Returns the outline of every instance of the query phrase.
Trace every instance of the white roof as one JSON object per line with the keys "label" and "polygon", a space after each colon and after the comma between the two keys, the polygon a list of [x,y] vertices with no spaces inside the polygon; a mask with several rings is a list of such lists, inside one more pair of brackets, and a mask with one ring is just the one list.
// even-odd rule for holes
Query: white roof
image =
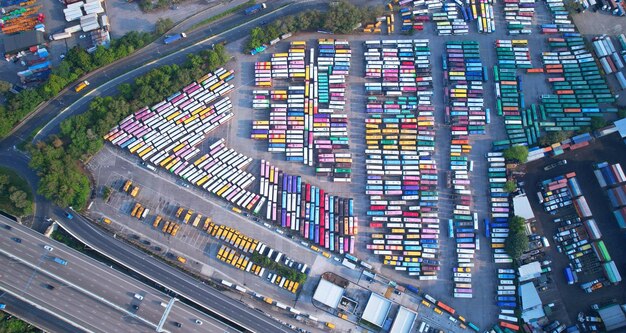
{"label": "white roof", "polygon": [[621,119],[614,122],[614,124],[620,134],[620,135],[622,138],[626,137],[626,118],[622,119]]}
{"label": "white roof", "polygon": [[545,316],[542,306],[542,302],[536,289],[533,283],[529,282],[524,284],[519,287],[519,291],[522,305],[522,317],[524,321],[528,323],[536,321],[536,320]]}
{"label": "white roof", "polygon": [[519,195],[513,198],[514,214],[523,218],[526,220],[534,219],[535,217],[530,204],[528,197],[525,195]]}
{"label": "white roof", "polygon": [[313,299],[323,304],[332,308],[337,308],[338,305],[344,293],[344,289],[326,280],[321,279],[317,287],[313,296]]}
{"label": "white roof", "polygon": [[412,330],[417,314],[402,306],[401,306],[396,316],[390,331],[388,333],[408,333]]}
{"label": "white roof", "polygon": [[535,261],[528,264],[523,265],[518,268],[518,271],[520,276],[519,280],[521,282],[535,278],[540,276],[542,272],[541,266],[539,262]]}
{"label": "white roof", "polygon": [[372,292],[362,316],[362,319],[379,327],[382,327],[391,307],[391,302],[385,298],[377,294]]}

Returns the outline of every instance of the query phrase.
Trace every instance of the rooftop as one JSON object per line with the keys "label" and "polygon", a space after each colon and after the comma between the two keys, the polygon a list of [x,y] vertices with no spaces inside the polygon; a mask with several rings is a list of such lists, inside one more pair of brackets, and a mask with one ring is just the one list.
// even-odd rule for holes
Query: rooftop
{"label": "rooftop", "polygon": [[412,330],[417,314],[402,306],[401,306],[396,316],[390,331],[388,333],[408,333]]}
{"label": "rooftop", "polygon": [[362,319],[375,325],[381,328],[391,308],[391,302],[385,298],[377,294],[372,292],[362,316]]}
{"label": "rooftop", "polygon": [[321,303],[334,309],[337,307],[344,293],[344,289],[324,279],[321,279],[317,287],[313,296],[313,299]]}

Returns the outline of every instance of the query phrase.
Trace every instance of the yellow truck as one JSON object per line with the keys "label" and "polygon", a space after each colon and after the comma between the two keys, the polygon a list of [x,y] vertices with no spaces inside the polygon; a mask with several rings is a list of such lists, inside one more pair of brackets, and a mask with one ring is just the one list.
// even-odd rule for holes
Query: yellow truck
{"label": "yellow truck", "polygon": [[102,217],[102,222],[106,224],[111,224],[111,220],[108,218],[104,217],[103,219]]}
{"label": "yellow truck", "polygon": [[202,215],[201,214],[197,214],[197,215],[192,224],[194,226],[192,227],[197,227],[202,217]]}
{"label": "yellow truck", "polygon": [[168,228],[171,223],[170,221],[166,221],[162,229],[162,232],[166,233],[164,232],[166,232]]}
{"label": "yellow truck", "polygon": [[190,219],[193,214],[193,211],[191,210],[189,210],[186,215],[184,219],[184,223],[188,223]]}
{"label": "yellow truck", "polygon": [[202,230],[205,231],[207,231],[210,225],[211,221],[212,221],[210,217],[206,217]]}
{"label": "yellow truck", "polygon": [[133,197],[133,198],[137,196],[139,192],[140,188],[138,186],[134,186],[131,192],[130,193],[131,197]]}
{"label": "yellow truck", "polygon": [[187,259],[181,256],[179,256],[178,255],[177,260],[180,262],[184,264],[187,262]]}
{"label": "yellow truck", "polygon": [[162,217],[159,215],[157,215],[153,223],[153,227],[156,228],[158,228],[160,221],[161,223]]}
{"label": "yellow truck", "polygon": [[232,210],[233,212],[241,214],[242,213],[241,209],[240,209],[236,207],[232,207]]}
{"label": "yellow truck", "polygon": [[177,224],[175,223],[171,223],[166,232],[167,233],[171,234],[172,233],[174,228]]}
{"label": "yellow truck", "polygon": [[140,203],[136,203],[132,211],[131,212],[131,216],[135,217],[137,213],[141,206],[141,204]]}
{"label": "yellow truck", "polygon": [[132,181],[131,180],[127,180],[124,185],[123,187],[123,191],[125,192],[129,192],[127,191],[129,190],[131,185],[132,185]]}
{"label": "yellow truck", "polygon": [[79,92],[85,88],[90,84],[88,81],[85,80],[81,82],[75,87],[75,92]]}
{"label": "yellow truck", "polygon": [[177,233],[180,227],[180,225],[179,224],[175,224],[173,229],[171,233],[172,236],[176,236]]}
{"label": "yellow truck", "polygon": [[335,324],[334,324],[330,322],[326,322],[325,324],[327,328],[328,327],[329,329],[333,329],[335,328]]}
{"label": "yellow truck", "polygon": [[176,215],[177,216],[175,217],[180,218],[181,215],[184,210],[184,209],[185,208],[181,207],[177,210]]}

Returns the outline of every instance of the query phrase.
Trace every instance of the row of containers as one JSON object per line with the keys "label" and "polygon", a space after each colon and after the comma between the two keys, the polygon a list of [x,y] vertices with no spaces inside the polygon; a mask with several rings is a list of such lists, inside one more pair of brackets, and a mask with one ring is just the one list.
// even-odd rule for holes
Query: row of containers
{"label": "row of containers", "polygon": [[535,0],[504,0],[504,12],[507,30],[509,35],[532,34],[532,28],[531,28],[535,12]]}
{"label": "row of containers", "polygon": [[[349,142],[347,128],[347,114],[343,112],[346,105],[346,77],[349,73],[351,54],[348,42],[344,40],[319,39],[316,53],[314,48],[306,49],[306,43],[302,41],[291,42],[289,52],[273,54],[270,62],[256,62],[255,67],[257,87],[268,87],[259,83],[268,82],[270,87],[281,79],[291,79],[291,83],[279,89],[254,91],[253,108],[257,110],[269,110],[269,119],[253,120],[251,138],[258,140],[268,140],[268,152],[284,152],[288,161],[299,162],[309,166],[314,166],[317,176],[331,177],[334,182],[351,182],[352,157],[349,151]],[[307,52],[310,57],[305,63]]]}
{"label": "row of containers", "polygon": [[431,51],[428,40],[371,40],[365,42],[365,90],[368,95],[367,99],[365,125],[366,130],[366,194],[371,202],[367,212],[372,240],[365,247],[383,259],[383,264],[423,280],[435,279],[440,267],[439,255],[438,184],[437,165],[434,158],[435,148],[435,126],[431,64]]}
{"label": "row of containers", "polygon": [[358,218],[354,215],[353,199],[330,195],[320,188],[303,181],[300,176],[287,174],[266,161],[262,159],[260,174],[260,194],[267,202],[265,218],[269,221],[322,247],[338,253],[354,253],[355,243],[355,237],[358,232]]}
{"label": "row of containers", "polygon": [[611,203],[613,214],[617,221],[618,225],[621,230],[626,230],[626,203],[626,189],[625,187],[626,177],[619,163],[611,164],[604,162],[601,162],[594,164],[594,173],[598,182],[602,188],[606,190],[608,196]]}
{"label": "row of containers", "polygon": [[505,128],[508,139],[508,143],[515,145],[532,145],[536,143],[539,136],[538,116],[536,107],[532,104],[531,108],[526,108],[523,91],[522,78],[521,73],[517,74],[519,69],[532,69],[530,52],[528,40],[497,40],[495,43],[497,59],[497,64],[494,68],[494,75],[496,94],[496,106],[497,114],[504,117]]}
{"label": "row of containers", "polygon": [[[575,131],[590,126],[592,117],[605,115],[617,112],[617,108],[604,106],[614,102],[615,98],[608,86],[590,52],[585,49],[583,37],[578,33],[568,33],[561,37],[552,37],[547,40],[551,50],[542,54],[544,68],[527,68],[526,73],[544,73],[548,74],[547,80],[555,93],[542,95],[539,105],[532,104],[528,109],[524,102],[521,76],[517,75],[508,69],[502,70],[500,65],[495,73],[498,86],[500,98],[497,102],[497,111],[505,116],[508,138],[504,140],[494,141],[492,146],[496,150],[503,150],[514,144],[531,144],[538,141],[540,132]],[[573,143],[573,149],[578,148],[578,143]],[[586,140],[582,140],[579,145],[585,145]],[[506,105],[503,97],[512,98],[506,100]]]}
{"label": "row of containers", "polygon": [[472,213],[472,196],[470,176],[474,164],[468,159],[471,149],[470,134],[485,134],[486,119],[483,95],[484,68],[481,62],[478,43],[471,41],[463,42],[447,42],[442,61],[444,70],[446,117],[451,126],[450,160],[451,165],[448,174],[447,184],[453,191],[453,218],[448,221],[450,234],[456,240],[457,258],[457,263],[453,270],[455,274],[453,278],[454,282],[453,294],[454,298],[473,298],[473,291],[471,281],[471,275],[462,277],[456,276],[474,267],[474,251],[478,250],[480,246],[477,233],[478,227],[478,218],[477,213]]}
{"label": "row of containers", "polygon": [[484,219],[484,229],[486,238],[490,241],[490,246],[493,251],[493,259],[497,267],[497,275],[498,283],[496,287],[496,304],[499,308],[498,323],[493,327],[493,331],[499,332],[509,329],[514,329],[513,326],[517,326],[517,319],[514,315],[518,300],[517,289],[515,282],[516,278],[516,273],[513,267],[513,259],[506,253],[505,246],[505,242],[509,234],[509,220],[510,212],[507,211],[508,207],[501,207],[502,203],[510,203],[509,193],[505,192],[503,188],[506,180],[506,166],[504,157],[502,152],[489,152],[486,156],[488,168],[488,173],[490,188],[489,196],[490,210],[490,217]]}
{"label": "row of containers", "polygon": [[430,20],[429,13],[431,13],[435,22],[437,31],[442,35],[459,35],[468,33],[468,27],[467,22],[476,21],[477,28],[480,33],[491,33],[495,32],[495,18],[493,5],[493,1],[489,0],[454,0],[454,4],[435,0],[429,1],[420,0],[418,1],[399,1],[400,8],[399,12],[402,19],[402,31],[407,33],[413,30],[423,30],[424,23]]}
{"label": "row of containers", "polygon": [[234,73],[220,68],[213,73],[208,74],[162,101],[151,107],[145,107],[124,119],[106,135],[104,139],[138,156],[146,163],[161,167],[194,185],[198,186],[225,199],[235,205],[252,210],[257,210],[263,204],[260,196],[247,190],[254,180],[253,176],[244,170],[251,161],[251,159],[225,147],[223,139],[210,145],[210,152],[201,156],[199,146],[211,131],[232,118],[232,102],[225,95],[234,89],[233,85],[228,83],[233,77]]}
{"label": "row of containers", "polygon": [[[567,256],[570,262],[563,272],[569,284],[579,283],[579,277],[592,276],[603,270],[610,283],[618,283],[621,279],[611,259],[601,238],[601,232],[592,216],[591,211],[578,183],[575,171],[554,178],[542,181],[542,191],[539,199],[543,199],[543,205],[553,207],[551,212],[568,207],[568,202],[573,202],[577,215],[554,219],[554,223],[559,223],[559,227],[553,238],[557,244],[557,250]],[[580,284],[586,292],[590,292],[598,289],[606,284],[602,280],[598,280],[592,287],[585,284]]]}
{"label": "row of containers", "polygon": [[[616,50],[610,36],[605,35],[594,38],[593,43],[593,47],[597,57],[601,64],[603,69],[606,74],[615,73],[615,76],[622,90],[626,88],[626,79],[623,72],[624,66],[622,59]],[[623,42],[622,49],[626,43],[626,39],[622,33],[620,42]],[[626,54],[623,55],[626,62]]]}
{"label": "row of containers", "polygon": [[552,23],[542,24],[541,27],[541,32],[544,34],[571,33],[575,32],[576,30],[575,26],[571,20],[569,16],[569,12],[565,7],[563,0],[546,0],[546,4],[551,13],[552,17]]}

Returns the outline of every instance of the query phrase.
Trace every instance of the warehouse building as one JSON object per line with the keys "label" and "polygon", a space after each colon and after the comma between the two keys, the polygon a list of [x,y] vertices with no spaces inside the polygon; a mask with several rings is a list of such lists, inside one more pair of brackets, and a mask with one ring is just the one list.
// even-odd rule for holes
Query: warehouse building
{"label": "warehouse building", "polygon": [[607,307],[597,310],[607,331],[614,331],[624,327],[626,327],[626,316],[622,308],[619,304],[614,304]]}
{"label": "warehouse building", "polygon": [[344,294],[345,289],[328,281],[324,279],[321,279],[317,287],[313,296],[313,299],[333,309],[337,308]]}
{"label": "warehouse building", "polygon": [[391,302],[382,296],[375,293],[371,293],[364,311],[363,312],[362,319],[378,327],[382,327],[387,317],[391,307]]}
{"label": "warehouse building", "polygon": [[395,317],[393,324],[389,333],[410,333],[414,325],[417,314],[414,312],[402,306],[401,305],[398,312]]}
{"label": "warehouse building", "polygon": [[522,319],[527,323],[534,323],[545,316],[542,305],[542,302],[536,289],[533,283],[529,282],[524,284],[519,287],[519,294],[521,299],[522,309]]}

